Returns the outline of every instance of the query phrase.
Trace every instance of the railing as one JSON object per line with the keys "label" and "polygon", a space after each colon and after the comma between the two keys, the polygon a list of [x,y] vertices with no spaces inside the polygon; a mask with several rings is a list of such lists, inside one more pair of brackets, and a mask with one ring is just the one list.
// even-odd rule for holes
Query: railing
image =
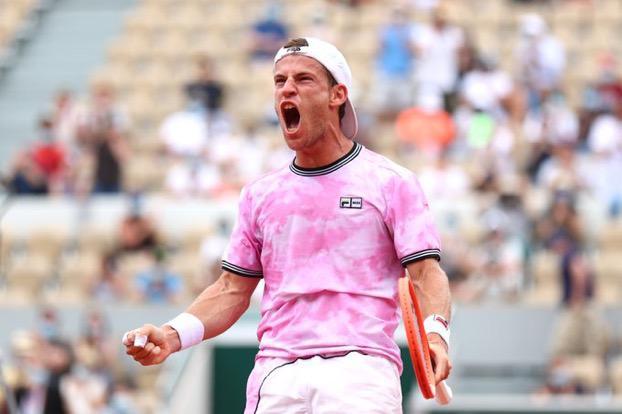
{"label": "railing", "polygon": [[60,0],[38,0],[28,15],[14,34],[6,49],[0,51],[0,86],[5,77],[16,63],[23,49],[34,36],[39,28],[45,16],[54,6]]}

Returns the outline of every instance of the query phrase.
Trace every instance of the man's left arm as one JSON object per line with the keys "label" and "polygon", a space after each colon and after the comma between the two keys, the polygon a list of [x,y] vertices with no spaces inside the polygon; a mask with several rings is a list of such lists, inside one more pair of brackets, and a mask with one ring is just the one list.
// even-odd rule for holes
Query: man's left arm
{"label": "man's left arm", "polygon": [[[416,261],[407,265],[408,273],[414,285],[424,318],[434,314],[442,317],[448,322],[450,321],[451,305],[451,296],[449,286],[448,279],[445,273],[441,268],[438,261],[433,258],[428,258]],[[448,354],[448,345],[439,333],[428,333],[429,346],[434,368],[436,384],[448,377],[451,370],[451,364]]]}

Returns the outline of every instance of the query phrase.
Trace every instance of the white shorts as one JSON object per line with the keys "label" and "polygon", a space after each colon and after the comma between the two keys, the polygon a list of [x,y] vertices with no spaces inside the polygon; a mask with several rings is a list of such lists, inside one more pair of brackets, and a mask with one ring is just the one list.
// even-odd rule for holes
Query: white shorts
{"label": "white shorts", "polygon": [[349,413],[372,414],[402,414],[402,396],[398,369],[394,363],[382,357],[367,355],[357,352],[350,352],[344,355],[326,357],[316,356],[292,361],[274,358],[259,358],[248,380],[246,409],[243,414],[340,414]]}

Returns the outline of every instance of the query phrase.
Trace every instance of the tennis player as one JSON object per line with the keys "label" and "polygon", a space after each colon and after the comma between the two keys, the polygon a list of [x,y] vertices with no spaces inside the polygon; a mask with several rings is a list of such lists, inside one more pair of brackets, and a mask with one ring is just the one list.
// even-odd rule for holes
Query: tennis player
{"label": "tennis player", "polygon": [[216,283],[206,288],[186,311],[162,326],[145,325],[125,334],[123,341],[127,353],[143,365],[159,364],[171,354],[214,337],[231,327],[248,308],[251,295],[262,277],[265,282],[258,333],[259,349],[247,386],[246,413],[346,413],[385,414],[402,412],[400,381],[402,366],[399,350],[393,338],[399,321],[397,282],[406,267],[417,288],[424,314],[437,383],[447,377],[452,366],[448,357],[450,298],[447,277],[440,267],[440,242],[424,195],[413,173],[353,141],[357,133],[357,117],[348,95],[353,81],[345,57],[332,45],[316,38],[300,38],[289,41],[276,55],[274,63],[274,102],[286,144],[297,153],[290,165],[251,182],[242,190],[238,219],[222,261],[223,273]]}

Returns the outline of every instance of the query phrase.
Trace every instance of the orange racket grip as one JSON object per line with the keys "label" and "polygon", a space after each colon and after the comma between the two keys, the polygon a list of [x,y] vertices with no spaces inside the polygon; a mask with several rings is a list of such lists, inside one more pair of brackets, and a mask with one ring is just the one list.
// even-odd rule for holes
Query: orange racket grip
{"label": "orange racket grip", "polygon": [[436,387],[435,400],[440,405],[446,405],[450,403],[453,397],[453,392],[449,385],[445,381],[441,381]]}

